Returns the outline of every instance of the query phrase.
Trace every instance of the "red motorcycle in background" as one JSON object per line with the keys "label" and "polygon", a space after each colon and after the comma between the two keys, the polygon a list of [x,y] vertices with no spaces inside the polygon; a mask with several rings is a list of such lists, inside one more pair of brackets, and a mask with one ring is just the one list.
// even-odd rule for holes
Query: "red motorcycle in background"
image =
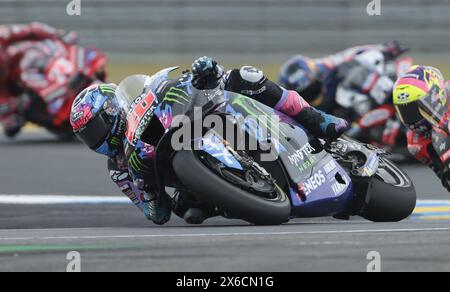
{"label": "red motorcycle in background", "polygon": [[[397,117],[395,109],[391,97],[384,104],[380,105],[372,103],[373,107],[371,109],[354,121],[354,125],[348,134],[350,136],[360,141],[380,147],[391,153],[394,160],[406,160],[411,157],[407,149],[406,129]],[[395,65],[396,67],[397,77],[403,74],[414,65],[414,59],[410,58],[403,58],[396,61]]]}
{"label": "red motorcycle in background", "polygon": [[16,136],[24,125],[28,122],[47,129],[62,139],[72,138],[72,129],[69,122],[70,109],[73,101],[80,92],[87,87],[98,82],[106,82],[106,71],[107,57],[105,53],[95,48],[86,48],[73,44],[68,44],[58,40],[47,39],[42,41],[27,41],[18,43],[8,47],[6,53],[9,59],[9,67],[12,68],[9,78],[14,82],[9,82],[8,94],[0,94],[0,121],[8,137],[12,138]]}

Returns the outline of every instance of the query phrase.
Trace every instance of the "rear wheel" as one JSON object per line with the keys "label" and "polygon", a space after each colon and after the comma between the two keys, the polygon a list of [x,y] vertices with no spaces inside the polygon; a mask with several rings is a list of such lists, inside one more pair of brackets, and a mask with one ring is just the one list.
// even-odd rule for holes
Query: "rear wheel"
{"label": "rear wheel", "polygon": [[220,162],[214,161],[205,161],[205,157],[200,158],[193,151],[181,151],[176,154],[173,160],[174,171],[183,185],[202,200],[216,206],[222,211],[234,218],[238,218],[256,225],[279,225],[288,221],[291,210],[290,200],[282,189],[277,185],[271,181],[263,179],[259,172],[257,167],[253,170],[248,170],[241,174],[228,169],[220,168]]}
{"label": "rear wheel", "polygon": [[386,159],[381,159],[381,163],[377,173],[369,184],[364,210],[359,215],[366,219],[375,222],[398,222],[404,220],[412,214],[416,206],[417,197],[415,189],[410,178],[392,162]]}

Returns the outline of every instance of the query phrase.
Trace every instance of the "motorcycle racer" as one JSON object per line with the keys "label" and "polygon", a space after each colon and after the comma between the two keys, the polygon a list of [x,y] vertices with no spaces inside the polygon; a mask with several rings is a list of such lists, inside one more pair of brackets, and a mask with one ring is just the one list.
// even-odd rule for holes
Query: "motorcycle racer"
{"label": "motorcycle racer", "polygon": [[441,180],[444,187],[450,192],[450,161],[449,138],[450,130],[449,126],[450,108],[450,82],[446,82],[443,75],[438,69],[428,66],[414,66],[397,80],[394,90],[394,104],[398,114],[403,124],[409,129],[407,134],[408,148],[412,155],[418,160],[432,169]]}
{"label": "motorcycle racer", "polygon": [[[306,98],[308,102],[322,110],[328,112],[332,112],[335,104],[336,93],[339,86],[344,89],[353,91],[360,90],[360,93],[366,95],[372,92],[378,96],[376,98],[381,99],[380,94],[377,87],[387,88],[387,77],[396,80],[396,67],[395,60],[406,51],[398,42],[394,41],[384,44],[367,45],[350,48],[338,53],[324,58],[312,59],[302,55],[298,55],[289,60],[282,66],[279,81],[280,85],[290,90],[294,90]],[[359,76],[357,81],[353,81],[347,77],[352,71],[354,76]],[[357,88],[349,87],[351,81],[353,83],[357,82]]]}
{"label": "motorcycle racer", "polygon": [[[104,80],[104,65],[107,59],[101,52],[91,49],[89,53],[89,60],[80,61],[84,49],[77,46],[77,35],[73,32],[67,32],[53,28],[41,23],[33,23],[26,25],[0,26],[0,120],[7,136],[12,137],[18,134],[26,121],[33,122],[50,130],[61,136],[66,135],[68,124],[67,120],[72,102],[67,102],[69,95],[76,96],[81,90],[90,84],[84,79],[80,77],[82,72],[86,76],[93,73],[81,71],[91,70],[94,66],[99,75],[100,80]],[[77,62],[84,65],[79,70],[73,65]]]}
{"label": "motorcycle racer", "polygon": [[[111,84],[90,87],[83,91],[74,102],[71,115],[71,123],[75,133],[90,149],[109,157],[108,166],[112,179],[119,187],[144,213],[147,218],[157,224],[164,224],[169,221],[172,211],[177,215],[183,218],[189,223],[199,224],[209,217],[220,215],[214,207],[208,206],[195,200],[195,196],[179,192],[174,199],[156,193],[154,185],[154,177],[152,167],[152,160],[155,154],[155,146],[159,141],[149,144],[139,140],[134,147],[130,146],[125,138],[125,133],[127,129],[127,121],[125,112],[119,107],[115,93],[116,86]],[[227,72],[211,58],[203,57],[194,62],[191,73],[187,73],[180,78],[161,81],[161,86],[165,88],[177,82],[191,82],[198,90],[220,88],[246,95],[293,117],[300,122],[317,137],[335,139],[348,129],[348,123],[344,120],[328,115],[313,108],[296,91],[289,91],[277,85],[266,77],[263,72],[256,68],[247,66]],[[150,136],[158,137],[158,133],[153,133],[154,129],[146,129],[151,131]]]}

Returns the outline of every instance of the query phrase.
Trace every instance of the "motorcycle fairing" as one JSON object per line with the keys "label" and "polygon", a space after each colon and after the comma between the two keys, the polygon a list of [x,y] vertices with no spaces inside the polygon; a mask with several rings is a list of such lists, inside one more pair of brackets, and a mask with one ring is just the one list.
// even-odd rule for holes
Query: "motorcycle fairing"
{"label": "motorcycle fairing", "polygon": [[358,142],[343,139],[340,139],[332,144],[339,155],[344,156],[350,154],[348,153],[356,152],[365,156],[365,163],[359,168],[353,171],[353,175],[360,177],[371,177],[376,174],[380,164],[379,155],[383,155],[387,153],[383,150],[372,146],[365,145]]}
{"label": "motorcycle fairing", "polygon": [[358,123],[360,127],[364,130],[370,129],[375,127],[384,126],[388,121],[389,120],[395,117],[396,111],[392,106],[388,105],[384,105],[370,111],[361,117],[361,118]]}
{"label": "motorcycle fairing", "polygon": [[235,157],[227,148],[225,145],[226,142],[217,134],[213,131],[211,131],[206,135],[202,139],[197,142],[201,141],[201,145],[199,145],[199,149],[207,153],[221,162],[229,168],[236,169],[242,171],[244,170],[240,163]]}
{"label": "motorcycle fairing", "polygon": [[[317,140],[307,132],[304,128],[291,118],[253,99],[238,94],[220,90],[212,91],[202,91],[194,89],[188,74],[179,79],[173,80],[157,79],[162,83],[154,88],[157,102],[154,111],[156,116],[168,126],[168,121],[179,115],[184,115],[192,118],[192,110],[197,107],[206,108],[203,112],[208,113],[211,109],[220,114],[241,115],[245,118],[250,116],[259,121],[262,115],[271,121],[275,117],[279,119],[279,133],[273,134],[270,138],[286,171],[291,189],[297,190],[301,187],[306,188],[307,192],[306,201],[300,199],[299,191],[292,192],[291,196],[294,208],[293,212],[298,216],[305,216],[314,217],[334,215],[344,211],[353,195],[351,179],[339,164],[333,164],[333,157],[321,149]],[[242,169],[239,163],[226,148],[220,136],[211,136],[203,149],[231,168]],[[250,126],[245,126],[244,130],[252,137],[258,132]],[[216,142],[223,146],[209,147]],[[262,137],[253,137],[261,142]],[[145,84],[154,84],[159,83],[155,81]],[[146,125],[150,122],[145,119]]]}
{"label": "motorcycle fairing", "polygon": [[165,81],[169,79],[169,77],[170,73],[180,68],[177,66],[175,67],[170,67],[162,70],[155,74],[151,76],[148,82],[151,90],[156,93],[159,86]]}
{"label": "motorcycle fairing", "polygon": [[[296,216],[321,216],[334,215],[343,211],[348,205],[349,200],[353,199],[352,183],[350,178],[344,169],[326,152],[322,150],[319,141],[310,135],[304,128],[291,118],[250,98],[232,93],[227,93],[227,102],[224,107],[227,113],[235,115],[238,113],[245,117],[250,115],[254,117],[262,116],[271,117],[276,116],[280,119],[279,137],[272,137],[280,145],[275,148],[290,179],[291,193],[291,198]],[[302,200],[298,190],[299,186],[306,190],[306,201]],[[246,128],[249,135],[254,134]]]}

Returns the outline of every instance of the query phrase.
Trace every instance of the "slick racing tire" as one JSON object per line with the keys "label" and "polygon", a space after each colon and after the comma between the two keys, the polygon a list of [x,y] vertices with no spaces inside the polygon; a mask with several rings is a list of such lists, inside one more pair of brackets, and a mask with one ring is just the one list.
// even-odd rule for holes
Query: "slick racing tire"
{"label": "slick racing tire", "polygon": [[416,206],[417,197],[415,188],[410,178],[392,162],[386,159],[381,159],[382,163],[377,173],[370,183],[364,209],[360,216],[368,220],[375,222],[398,222],[404,220],[412,214]]}
{"label": "slick racing tire", "polygon": [[290,200],[282,189],[277,186],[276,189],[277,194],[276,199],[272,200],[258,196],[233,185],[215,173],[200,161],[192,151],[180,151],[175,156],[173,160],[173,165],[175,173],[184,186],[197,196],[200,200],[207,202],[217,207],[222,211],[233,218],[241,219],[256,225],[280,225],[288,221],[290,216],[291,210]]}

